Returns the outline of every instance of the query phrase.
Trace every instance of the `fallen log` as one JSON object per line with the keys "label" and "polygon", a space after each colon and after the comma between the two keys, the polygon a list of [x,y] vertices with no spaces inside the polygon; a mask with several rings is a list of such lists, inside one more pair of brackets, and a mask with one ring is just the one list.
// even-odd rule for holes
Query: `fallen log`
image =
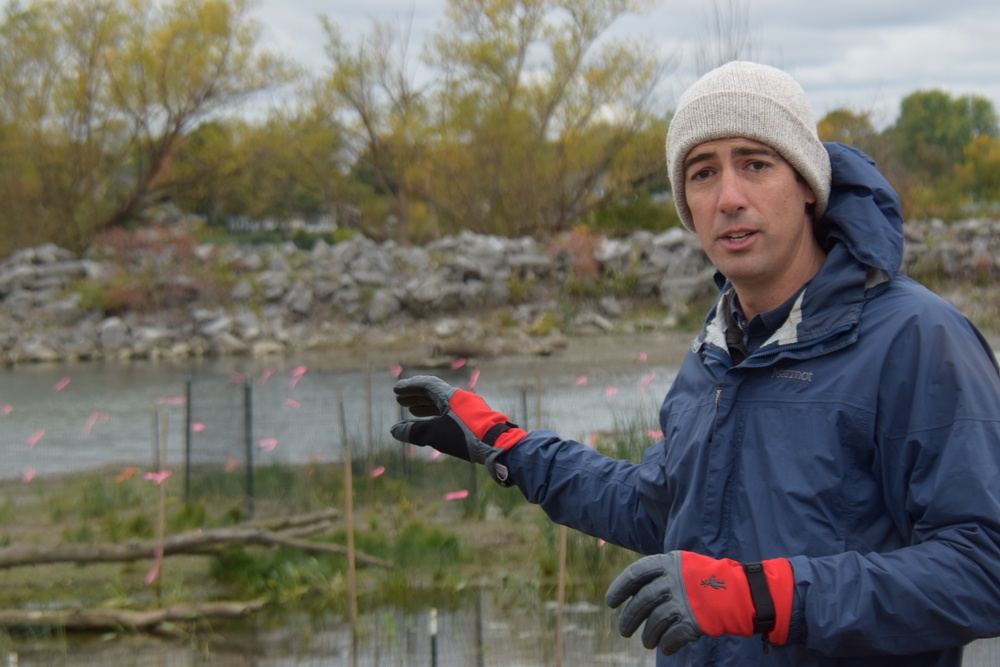
{"label": "fallen log", "polygon": [[[136,541],[120,544],[62,544],[50,546],[20,545],[0,548],[0,570],[24,566],[61,563],[83,564],[105,562],[125,562],[150,558],[162,547],[164,557],[174,555],[210,555],[232,546],[282,546],[327,554],[346,555],[347,550],[344,546],[301,539],[304,535],[313,534],[329,527],[329,521],[320,522],[278,532],[257,526],[233,527],[209,530],[199,530],[168,536],[161,542],[157,540]],[[374,567],[391,568],[393,563],[362,553],[355,553],[357,561]]]}
{"label": "fallen log", "polygon": [[147,631],[151,631],[166,623],[196,622],[211,619],[231,619],[244,617],[262,609],[265,603],[261,600],[242,602],[221,601],[172,605],[161,609],[137,610],[105,608],[94,609],[40,610],[22,610],[0,609],[0,627],[58,627],[70,631],[91,631],[112,630],[122,628]]}
{"label": "fallen log", "polygon": [[248,526],[259,527],[274,531],[311,525],[340,518],[342,514],[340,510],[333,508],[327,509],[315,512],[258,520],[245,524]]}

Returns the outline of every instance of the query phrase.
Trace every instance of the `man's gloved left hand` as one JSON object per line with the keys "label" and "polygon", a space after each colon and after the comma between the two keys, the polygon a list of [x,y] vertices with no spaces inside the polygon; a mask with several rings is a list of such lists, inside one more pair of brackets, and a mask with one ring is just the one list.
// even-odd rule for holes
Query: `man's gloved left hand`
{"label": "man's gloved left hand", "polygon": [[506,484],[506,472],[494,465],[497,456],[519,442],[527,434],[504,415],[491,409],[482,398],[471,392],[456,388],[434,376],[416,376],[396,382],[394,389],[398,403],[409,410],[412,415],[428,419],[407,419],[394,424],[389,431],[396,440],[421,446],[430,446],[444,453],[465,460],[486,465],[491,476],[501,484]]}
{"label": "man's gloved left hand", "polygon": [[626,637],[631,637],[641,623],[646,622],[642,634],[643,645],[650,649],[658,647],[668,656],[704,635],[715,637],[730,635],[749,637],[761,633],[767,643],[778,645],[787,642],[791,611],[794,580],[789,560],[782,558],[750,564],[742,564],[730,559],[715,559],[685,551],[673,551],[639,559],[623,571],[610,586],[606,594],[606,603],[614,609],[630,598],[619,619],[619,632]]}

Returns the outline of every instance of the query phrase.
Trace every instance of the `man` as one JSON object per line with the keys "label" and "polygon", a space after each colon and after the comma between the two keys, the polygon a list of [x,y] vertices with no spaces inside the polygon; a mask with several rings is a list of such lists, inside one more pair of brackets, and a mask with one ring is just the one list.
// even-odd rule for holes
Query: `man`
{"label": "man", "polygon": [[853,665],[958,667],[966,642],[1000,633],[1000,381],[993,353],[976,328],[952,306],[899,272],[904,238],[898,198],[868,158],[846,146],[820,143],[806,94],[789,75],[767,66],[735,61],[705,75],[682,96],[667,136],[667,159],[677,210],[718,270],[720,293],[660,409],[664,439],[649,449],[639,465],[611,459],[547,430],[525,433],[474,395],[425,376],[397,383],[397,399],[418,418],[393,425],[393,437],[484,464],[498,483],[516,486],[555,521],[647,555],[626,569],[609,588],[606,602],[621,609],[620,631],[628,637],[642,627],[643,644],[658,651],[657,665]]}

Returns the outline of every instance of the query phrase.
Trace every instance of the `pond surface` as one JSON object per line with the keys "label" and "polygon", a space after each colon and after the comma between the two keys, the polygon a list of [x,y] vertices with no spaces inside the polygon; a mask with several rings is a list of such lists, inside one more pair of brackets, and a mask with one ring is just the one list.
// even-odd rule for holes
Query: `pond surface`
{"label": "pond surface", "polygon": [[[224,638],[192,642],[125,636],[84,640],[74,638],[70,645],[59,641],[19,647],[16,658],[10,653],[7,662],[22,667],[53,667],[65,665],[76,667],[135,667],[213,665],[224,667],[357,667],[426,665],[430,667],[542,667],[555,665],[555,608],[532,599],[503,600],[504,592],[485,592],[464,596],[455,609],[427,608],[407,613],[395,607],[362,616],[357,640],[353,642],[349,626],[343,619],[285,618],[281,624],[227,632]],[[562,664],[603,666],[652,664],[651,653],[643,648],[637,638],[626,640],[617,635],[615,614],[605,607],[579,602],[565,607]]]}
{"label": "pond surface", "polygon": [[[369,355],[362,350],[346,357],[343,353],[314,353],[273,360],[233,358],[181,363],[154,362],[36,364],[0,370],[0,445],[4,461],[0,476],[8,478],[93,469],[114,465],[158,468],[160,451],[166,454],[166,467],[181,465],[190,444],[197,460],[224,460],[235,451],[242,457],[249,442],[258,463],[304,463],[317,460],[340,460],[345,436],[360,450],[398,445],[388,435],[389,426],[401,416],[391,391],[398,364],[387,352]],[[527,428],[547,427],[580,440],[593,433],[611,431],[621,419],[641,419],[655,428],[657,410],[689,337],[673,335],[574,341],[565,352],[547,357],[511,356],[480,361],[455,359],[455,366],[435,369],[405,368],[406,375],[431,372],[460,387],[473,386],[496,408]],[[252,412],[252,433],[246,430],[247,408]],[[192,386],[190,406],[186,402],[189,378]],[[190,442],[185,436],[190,419]]]}

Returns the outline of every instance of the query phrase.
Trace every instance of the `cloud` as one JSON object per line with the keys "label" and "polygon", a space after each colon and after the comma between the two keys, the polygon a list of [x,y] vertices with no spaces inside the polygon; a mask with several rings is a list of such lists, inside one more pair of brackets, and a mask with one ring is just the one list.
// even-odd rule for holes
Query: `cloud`
{"label": "cloud", "polygon": [[[840,0],[835,3],[808,3],[797,0],[744,0],[754,58],[787,70],[803,84],[819,117],[838,107],[872,111],[876,124],[889,124],[895,119],[902,98],[917,90],[938,88],[955,95],[974,94],[984,96],[1000,109],[1000,77],[996,76],[1000,55],[1000,15],[995,0],[926,0],[904,1]],[[317,16],[324,12],[340,24],[348,38],[369,32],[374,19],[394,22],[401,28],[411,27],[411,53],[416,54],[443,19],[447,0],[368,0],[363,3],[330,3],[326,0],[263,0],[255,14],[262,19],[270,44],[311,68],[324,65],[323,36]],[[729,7],[727,0],[714,0],[718,4],[661,2],[652,9],[618,21],[612,35],[655,37],[663,57],[679,57],[679,68],[664,83],[662,99],[666,105],[674,104],[681,91],[695,79],[694,56],[709,36],[714,6]]]}

